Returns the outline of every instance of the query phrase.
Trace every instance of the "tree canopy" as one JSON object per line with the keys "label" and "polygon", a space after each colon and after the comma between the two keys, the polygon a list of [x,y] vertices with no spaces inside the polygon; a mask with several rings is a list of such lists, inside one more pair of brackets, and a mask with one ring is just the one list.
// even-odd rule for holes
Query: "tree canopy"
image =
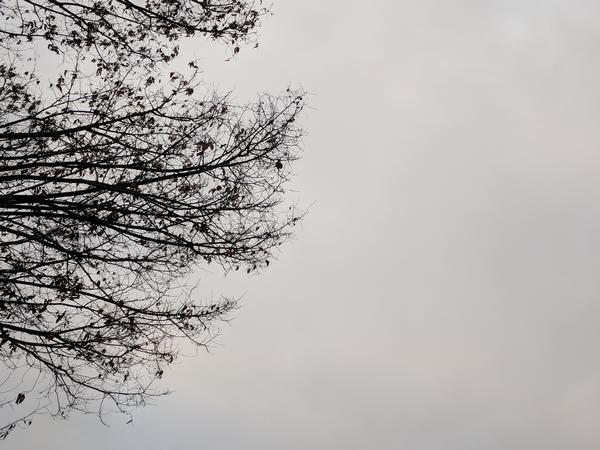
{"label": "tree canopy", "polygon": [[[190,61],[186,73],[175,71],[168,65],[177,54],[177,39],[198,34],[235,45],[248,39],[266,10],[248,1],[202,1],[132,2],[121,0],[70,2],[0,1],[3,60],[0,66],[0,358],[8,371],[0,411],[14,414],[0,430],[2,438],[18,425],[29,425],[34,414],[47,413],[63,418],[73,409],[102,415],[109,407],[126,413],[159,393],[153,383],[178,355],[177,340],[181,338],[204,347],[214,334],[214,321],[226,319],[237,301],[225,297],[216,303],[203,304],[194,299],[184,279],[199,264],[216,264],[227,270],[257,271],[269,265],[274,249],[287,239],[299,217],[292,207],[285,207],[284,186],[291,174],[291,163],[298,158],[301,131],[296,123],[303,106],[303,93],[289,90],[279,95],[261,94],[252,104],[236,105],[230,95],[213,92],[200,81],[197,61]],[[41,43],[66,61],[47,89],[42,85],[34,57]]]}
{"label": "tree canopy", "polygon": [[13,51],[28,47],[30,42],[41,41],[52,51],[58,54],[73,50],[82,50],[104,58],[112,63],[135,65],[141,60],[167,62],[177,55],[177,42],[179,38],[200,35],[232,44],[250,39],[260,19],[268,12],[259,2],[240,0],[146,0],[142,1],[118,0],[2,0],[1,6],[0,45]]}

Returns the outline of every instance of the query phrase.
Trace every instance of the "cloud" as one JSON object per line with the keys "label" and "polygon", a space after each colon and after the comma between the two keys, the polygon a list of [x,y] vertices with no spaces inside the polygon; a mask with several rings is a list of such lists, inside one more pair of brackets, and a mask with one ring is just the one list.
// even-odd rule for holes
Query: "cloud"
{"label": "cloud", "polygon": [[429,1],[276,2],[276,15],[265,22],[258,51],[243,50],[236,61],[228,64],[217,50],[206,51],[206,76],[225,87],[237,87],[242,98],[258,89],[283,88],[295,80],[314,93],[306,119],[305,157],[299,164],[294,194],[307,204],[316,201],[297,236],[266,275],[249,280],[201,274],[203,296],[220,293],[245,294],[243,305],[231,327],[226,327],[213,354],[183,361],[166,380],[177,392],[138,414],[133,426],[104,430],[92,418],[38,427],[11,438],[15,448],[111,448],[292,449],[399,449],[434,450],[499,449],[587,450],[599,447],[600,365],[597,350],[600,335],[599,268],[600,186],[598,59],[600,5],[590,1]]}

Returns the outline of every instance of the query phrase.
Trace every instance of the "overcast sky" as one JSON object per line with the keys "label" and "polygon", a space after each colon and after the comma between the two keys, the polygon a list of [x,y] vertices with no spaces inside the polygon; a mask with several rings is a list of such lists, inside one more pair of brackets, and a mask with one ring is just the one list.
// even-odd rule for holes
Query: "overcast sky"
{"label": "overcast sky", "polygon": [[94,417],[76,417],[63,423],[40,419],[28,431],[17,431],[1,446],[21,450],[178,450],[182,449],[231,450],[597,450],[600,446],[600,5],[597,0],[384,0],[362,1],[275,0],[274,15],[263,22],[259,49],[244,48],[235,61],[225,62],[226,51],[191,42],[185,50],[203,58],[206,79],[225,89],[234,88],[241,100],[258,91],[283,91],[290,83],[312,92],[303,121],[307,134],[290,198],[312,208],[300,229],[269,271],[259,277],[221,279],[218,273],[201,273],[200,296],[243,295],[242,305],[210,354],[182,360],[164,379],[175,393],[136,413],[132,424],[126,425],[127,417],[113,416],[107,429]]}

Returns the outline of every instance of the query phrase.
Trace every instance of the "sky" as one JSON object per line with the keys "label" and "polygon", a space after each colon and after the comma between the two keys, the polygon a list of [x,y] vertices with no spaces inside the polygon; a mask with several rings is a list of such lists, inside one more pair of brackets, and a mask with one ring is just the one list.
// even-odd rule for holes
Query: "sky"
{"label": "sky", "polygon": [[123,416],[110,417],[106,428],[93,416],[76,416],[65,422],[39,418],[30,430],[15,432],[2,447],[23,450],[171,450],[363,450],[588,450],[600,448],[600,127],[600,2],[579,0],[386,0],[360,1],[274,0],[274,15],[264,20],[258,49],[246,48],[231,62],[225,49],[189,40],[183,51],[202,58],[205,80],[234,91],[241,101],[261,91],[280,91],[291,85],[307,89],[309,106],[303,116],[304,154],[296,166],[290,199],[309,209],[306,218],[268,271],[257,277],[223,277],[217,272],[199,272],[199,296],[242,295],[241,305],[210,352],[183,359],[163,377],[172,394],[135,413],[132,424]]}

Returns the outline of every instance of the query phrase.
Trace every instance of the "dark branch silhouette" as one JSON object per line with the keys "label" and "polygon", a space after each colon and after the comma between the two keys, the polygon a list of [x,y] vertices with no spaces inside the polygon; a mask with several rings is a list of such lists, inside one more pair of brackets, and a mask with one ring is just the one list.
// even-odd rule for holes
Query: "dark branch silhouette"
{"label": "dark branch silhouette", "polygon": [[[200,84],[196,61],[189,62],[190,74],[162,70],[176,53],[176,39],[198,33],[235,43],[246,38],[265,11],[240,1],[96,2],[33,1],[0,3],[0,9],[5,19],[0,29],[6,57],[0,68],[0,358],[10,373],[1,385],[6,399],[0,401],[0,411],[14,409],[16,417],[0,428],[0,437],[5,437],[18,425],[28,425],[35,414],[45,413],[64,418],[72,410],[102,414],[111,408],[125,413],[162,393],[153,384],[179,353],[178,338],[205,347],[215,334],[214,321],[225,320],[237,303],[226,297],[210,305],[192,300],[185,278],[199,264],[215,264],[227,271],[240,269],[249,273],[268,266],[274,250],[286,240],[299,216],[284,204],[284,187],[298,154],[301,131],[295,124],[303,105],[303,93],[289,90],[277,96],[262,93],[254,103],[239,106],[227,95],[218,95]],[[68,54],[71,67],[57,75],[49,90],[41,89],[39,77],[26,61],[24,42],[45,41],[51,50]],[[82,68],[91,53],[97,66],[87,75]]]}
{"label": "dark branch silhouette", "polygon": [[43,42],[50,51],[60,54],[70,50],[83,50],[95,56],[97,62],[108,68],[115,65],[135,65],[144,60],[159,62],[169,61],[178,55],[177,40],[198,34],[233,45],[248,40],[259,23],[260,18],[268,12],[259,1],[221,0],[68,0],[3,0],[1,4],[0,46],[14,51],[24,48],[36,42]]}

